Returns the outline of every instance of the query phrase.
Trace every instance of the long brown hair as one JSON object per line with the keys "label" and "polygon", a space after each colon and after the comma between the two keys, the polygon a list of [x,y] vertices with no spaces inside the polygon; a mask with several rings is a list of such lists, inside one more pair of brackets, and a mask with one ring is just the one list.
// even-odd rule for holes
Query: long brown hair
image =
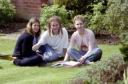
{"label": "long brown hair", "polygon": [[[39,36],[40,36],[41,32],[40,22],[39,19],[35,18],[37,17],[32,17],[29,21],[26,26],[25,32],[27,32],[32,35]],[[40,23],[39,24],[39,30],[35,35],[32,29],[32,25],[36,22]]]}
{"label": "long brown hair", "polygon": [[60,28],[59,29],[59,33],[63,34],[62,30],[62,26],[61,19],[59,16],[53,16],[49,18],[48,21],[48,28],[49,34],[51,37],[51,32],[52,34],[51,29],[51,22],[56,21],[59,23]]}

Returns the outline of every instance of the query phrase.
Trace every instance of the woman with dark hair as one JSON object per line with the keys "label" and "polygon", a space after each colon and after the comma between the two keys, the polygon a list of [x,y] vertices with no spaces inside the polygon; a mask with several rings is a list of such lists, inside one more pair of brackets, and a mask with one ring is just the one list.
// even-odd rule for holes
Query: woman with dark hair
{"label": "woman with dark hair", "polygon": [[32,46],[36,43],[37,43],[38,40],[41,32],[40,23],[38,19],[34,17],[30,19],[25,29],[25,30],[19,37],[16,44],[13,55],[12,55],[14,59],[13,63],[16,65],[21,66],[31,66],[40,65],[43,61],[40,56],[35,53],[37,52],[32,51]]}

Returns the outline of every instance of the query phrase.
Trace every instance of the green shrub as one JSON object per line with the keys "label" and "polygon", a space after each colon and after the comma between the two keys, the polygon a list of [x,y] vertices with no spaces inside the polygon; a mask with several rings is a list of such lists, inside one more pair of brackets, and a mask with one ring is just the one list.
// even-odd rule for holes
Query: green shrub
{"label": "green shrub", "polygon": [[128,0],[108,0],[108,9],[107,9],[105,17],[103,22],[105,23],[107,29],[111,32],[116,34],[120,34],[120,33],[125,31],[128,30],[128,23],[127,25],[128,21],[128,18],[127,20],[128,16]]}
{"label": "green shrub", "polygon": [[68,0],[53,0],[53,4],[56,5],[57,4],[61,6],[64,5],[66,5]]}
{"label": "green shrub", "polygon": [[[92,5],[93,9],[91,10],[93,10],[93,14],[91,14],[87,15],[91,18],[89,18],[90,22],[88,24],[89,27],[93,29],[93,30],[98,32],[101,31],[101,32],[105,30],[106,32],[110,32],[109,33],[118,35],[127,30],[128,30],[128,18],[127,20],[128,16],[128,0],[108,0],[108,1],[107,5],[103,5],[103,3],[101,2],[97,3]],[[105,10],[104,11],[104,12],[101,11]]]}
{"label": "green shrub", "polygon": [[81,81],[82,83],[80,84],[119,84],[123,82],[120,80],[123,80],[123,75],[124,69],[125,71],[128,66],[127,64],[125,64],[121,55],[113,55],[113,56],[104,60],[102,60],[98,62],[95,64],[90,65],[93,67],[87,67],[82,70],[81,71],[80,73],[76,74],[76,76],[72,81],[71,79],[71,83],[75,84],[74,83],[74,82]]}
{"label": "green shrub", "polygon": [[121,39],[121,43],[122,47],[120,49],[121,52],[124,56],[124,61],[128,62],[128,33],[122,33],[120,37]]}
{"label": "green shrub", "polygon": [[48,19],[52,16],[56,15],[61,17],[62,21],[62,24],[63,22],[66,26],[68,24],[67,17],[68,14],[65,8],[65,6],[53,5],[49,6],[45,6],[45,7],[41,9],[41,18],[40,16],[41,26],[44,28],[42,29],[46,29],[46,25],[48,24],[46,24]]}
{"label": "green shrub", "polygon": [[90,20],[88,24],[89,28],[90,28],[94,31],[98,33],[99,32],[103,30],[104,30],[105,27],[104,26],[103,19],[104,21],[104,14],[100,12],[105,8],[105,5],[104,7],[100,1],[99,3],[92,5],[93,9],[93,14],[92,15],[90,14],[87,15],[89,20]]}
{"label": "green shrub", "polygon": [[15,14],[15,10],[13,5],[11,4],[11,0],[0,0],[0,24],[7,22],[13,21],[12,20]]}
{"label": "green shrub", "polygon": [[90,9],[88,5],[91,5],[89,4],[93,3],[94,0],[67,0],[66,8],[69,13],[69,18],[72,18],[76,15],[81,14],[85,14],[90,11],[91,11],[91,7]]}

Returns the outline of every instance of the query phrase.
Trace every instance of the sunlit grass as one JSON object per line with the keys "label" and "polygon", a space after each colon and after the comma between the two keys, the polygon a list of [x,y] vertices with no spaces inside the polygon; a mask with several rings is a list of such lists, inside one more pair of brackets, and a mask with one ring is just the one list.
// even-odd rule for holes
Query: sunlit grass
{"label": "sunlit grass", "polygon": [[105,59],[107,57],[111,57],[111,56],[116,54],[120,54],[120,50],[118,49],[122,46],[120,45],[109,45],[106,44],[98,46],[102,49],[103,53],[102,58]]}
{"label": "sunlit grass", "polygon": [[0,38],[0,55],[1,53],[4,54],[12,54],[14,46],[15,46],[15,40],[11,40],[3,39]]}

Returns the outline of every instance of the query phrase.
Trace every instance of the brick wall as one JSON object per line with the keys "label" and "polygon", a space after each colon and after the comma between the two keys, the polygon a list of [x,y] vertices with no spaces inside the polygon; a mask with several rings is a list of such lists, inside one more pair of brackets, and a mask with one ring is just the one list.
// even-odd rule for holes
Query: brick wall
{"label": "brick wall", "polygon": [[40,15],[40,10],[43,3],[47,3],[49,1],[47,0],[12,0],[12,3],[16,6],[15,9],[16,7],[16,12],[17,16],[18,16],[25,19],[29,19],[34,16],[39,17]]}

